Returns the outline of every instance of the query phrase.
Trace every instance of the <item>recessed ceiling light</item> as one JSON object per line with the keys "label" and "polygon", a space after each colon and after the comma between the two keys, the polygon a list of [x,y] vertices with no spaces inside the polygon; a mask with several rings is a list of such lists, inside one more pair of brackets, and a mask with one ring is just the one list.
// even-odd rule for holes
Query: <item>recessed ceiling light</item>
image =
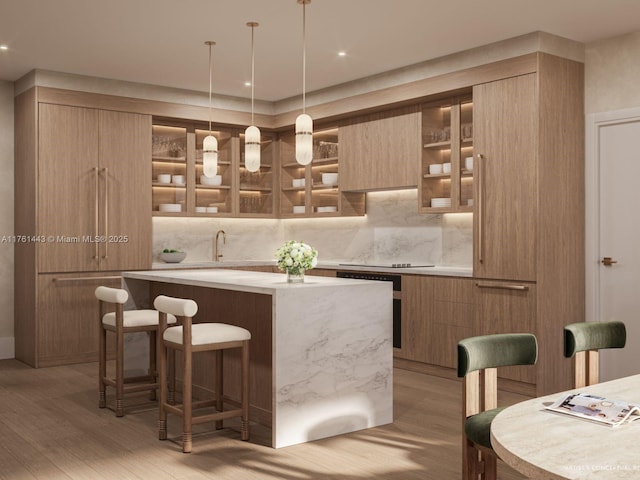
{"label": "recessed ceiling light", "polygon": [[339,51],[338,54],[338,56],[343,57],[347,56],[346,55],[346,52],[344,51]]}
{"label": "recessed ceiling light", "polygon": [[251,86],[251,82],[247,82],[249,81],[245,82],[244,81],[244,86],[249,87]]}
{"label": "recessed ceiling light", "polygon": [[0,45],[0,50],[7,50],[9,49],[7,45]]}

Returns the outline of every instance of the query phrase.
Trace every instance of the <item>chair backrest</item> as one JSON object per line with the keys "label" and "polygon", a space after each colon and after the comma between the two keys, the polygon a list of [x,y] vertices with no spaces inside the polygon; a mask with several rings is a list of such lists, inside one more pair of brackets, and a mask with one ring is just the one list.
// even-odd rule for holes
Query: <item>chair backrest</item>
{"label": "chair backrest", "polygon": [[463,393],[464,401],[463,410],[464,418],[497,407],[497,367],[523,365],[533,365],[537,362],[538,349],[536,337],[532,334],[513,333],[515,334],[500,334],[472,337],[458,341],[458,377],[464,377],[464,386]]}
{"label": "chair backrest", "polygon": [[128,299],[128,293],[126,290],[102,286],[98,286],[95,291],[95,295],[99,300],[110,303],[120,304],[124,304]]}
{"label": "chair backrest", "polygon": [[564,326],[564,356],[568,358],[575,357],[574,389],[599,383],[599,349],[624,348],[626,344],[626,328],[623,322],[613,321],[615,322],[580,322]]}
{"label": "chair backrest", "polygon": [[184,299],[171,297],[160,295],[154,301],[154,308],[160,312],[167,313],[177,316],[184,317],[192,317],[198,312],[198,306],[196,302],[190,299]]}

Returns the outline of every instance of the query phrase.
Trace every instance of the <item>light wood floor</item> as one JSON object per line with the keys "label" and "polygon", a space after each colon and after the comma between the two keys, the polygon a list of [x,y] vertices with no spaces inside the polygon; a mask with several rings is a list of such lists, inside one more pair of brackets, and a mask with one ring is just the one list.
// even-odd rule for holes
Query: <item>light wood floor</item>
{"label": "light wood floor", "polygon": [[[460,478],[460,410],[460,382],[397,369],[394,373],[394,424],[277,450],[264,446],[268,433],[259,427],[253,428],[251,443],[240,442],[238,431],[231,428],[194,437],[193,454],[183,454],[177,442],[180,431],[179,419],[169,423],[169,435],[176,437],[174,442],[157,440],[155,408],[148,404],[131,405],[126,417],[116,418],[111,410],[97,408],[97,363],[39,369],[33,369],[13,360],[2,360],[0,364],[0,480],[114,479],[193,480],[209,479],[226,480],[280,479],[293,480],[336,479],[357,480],[371,479],[394,480],[455,480]],[[499,480],[509,480],[524,478],[502,463],[499,467]],[[501,399],[509,403],[525,398],[501,392]]]}

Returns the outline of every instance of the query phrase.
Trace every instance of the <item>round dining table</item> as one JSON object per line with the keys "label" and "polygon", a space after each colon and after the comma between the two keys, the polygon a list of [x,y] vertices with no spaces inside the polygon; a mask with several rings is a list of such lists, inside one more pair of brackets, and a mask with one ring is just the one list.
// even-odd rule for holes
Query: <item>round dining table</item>
{"label": "round dining table", "polygon": [[628,422],[614,427],[565,414],[551,411],[544,408],[571,393],[577,392],[590,394],[640,405],[640,374],[577,389],[570,390],[528,400],[506,408],[494,418],[491,427],[491,442],[493,448],[501,460],[529,478],[538,480],[553,479],[640,479],[640,420]]}

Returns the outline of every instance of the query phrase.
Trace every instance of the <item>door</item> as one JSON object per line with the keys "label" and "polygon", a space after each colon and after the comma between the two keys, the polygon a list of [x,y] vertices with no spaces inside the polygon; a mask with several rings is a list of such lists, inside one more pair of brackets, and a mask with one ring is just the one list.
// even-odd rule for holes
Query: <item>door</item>
{"label": "door", "polygon": [[38,177],[38,233],[44,240],[38,243],[38,268],[40,272],[87,271],[98,269],[97,253],[89,237],[97,236],[98,182],[98,110],[92,109],[39,103]]}
{"label": "door", "polygon": [[[607,321],[623,321],[627,328],[627,346],[621,350],[601,351],[601,380],[603,381],[640,373],[640,225],[634,212],[640,201],[638,182],[640,175],[640,164],[637,153],[637,140],[640,136],[640,115],[630,117],[627,111],[611,121],[605,121],[596,126],[596,180],[598,184],[597,245],[595,255],[588,256],[587,270],[595,269],[598,300],[594,320]],[[605,257],[611,257],[616,263],[606,265],[601,261]]]}
{"label": "door", "polygon": [[109,111],[100,111],[100,145],[99,149],[100,195],[100,236],[99,249],[101,270],[148,269],[151,265],[151,216],[152,204],[151,181],[151,117],[146,115]]}
{"label": "door", "polygon": [[474,275],[481,278],[535,281],[536,254],[537,184],[537,146],[538,138],[536,73],[474,86],[473,93],[474,152],[476,156],[474,167],[477,177],[474,184]]}

